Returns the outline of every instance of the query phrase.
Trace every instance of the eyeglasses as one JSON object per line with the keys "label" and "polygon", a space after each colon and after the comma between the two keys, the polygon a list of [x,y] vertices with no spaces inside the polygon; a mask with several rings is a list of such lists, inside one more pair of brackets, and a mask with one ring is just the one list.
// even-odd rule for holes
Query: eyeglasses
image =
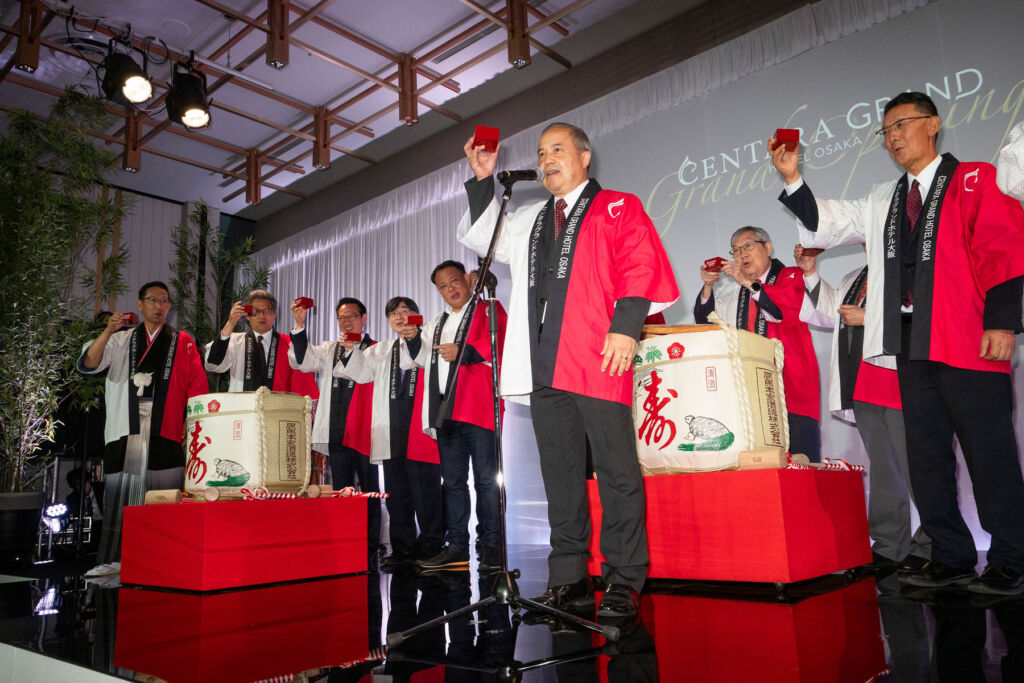
{"label": "eyeglasses", "polygon": [[339,315],[335,317],[339,322],[356,319],[361,318],[361,314],[353,314],[349,315]]}
{"label": "eyeglasses", "polygon": [[166,305],[171,303],[171,300],[168,298],[160,298],[149,296],[141,298],[142,300],[148,302],[160,305]]}
{"label": "eyeglasses", "polygon": [[753,241],[749,241],[727,252],[732,256],[741,255],[749,251],[754,248],[756,244],[764,244],[765,242],[761,240],[757,240]]}
{"label": "eyeglasses", "polygon": [[261,308],[256,308],[254,307],[250,317],[255,317],[263,315],[270,316],[276,313],[275,309]]}
{"label": "eyeglasses", "polygon": [[931,118],[931,115],[921,115],[919,116],[907,117],[899,119],[888,126],[881,128],[875,132],[875,134],[886,138],[890,133],[903,130],[912,121],[922,119]]}

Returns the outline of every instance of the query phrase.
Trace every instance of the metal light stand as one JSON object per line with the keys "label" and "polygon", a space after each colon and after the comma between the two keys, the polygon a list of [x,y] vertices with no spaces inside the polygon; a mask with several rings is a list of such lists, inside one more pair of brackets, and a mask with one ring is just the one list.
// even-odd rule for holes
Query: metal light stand
{"label": "metal light stand", "polygon": [[524,673],[555,666],[590,660],[609,653],[607,645],[600,647],[587,648],[576,652],[557,655],[527,662],[522,662],[512,659],[497,662],[489,665],[467,662],[445,657],[429,657],[418,655],[407,656],[400,651],[387,651],[388,662],[405,662],[435,666],[443,666],[447,670],[455,670],[481,673],[491,675],[499,683],[519,683],[523,678]]}
{"label": "metal light stand", "polygon": [[[386,636],[386,643],[389,648],[397,647],[408,638],[494,604],[510,606],[515,612],[525,608],[530,611],[541,612],[600,634],[610,642],[619,639],[619,628],[611,625],[602,625],[548,605],[521,596],[515,580],[522,575],[518,569],[509,570],[506,528],[506,495],[504,482],[501,432],[501,407],[499,391],[499,356],[497,346],[497,317],[495,300],[492,296],[488,305],[493,391],[494,431],[494,446],[497,469],[500,507],[500,546],[501,570],[495,574],[490,595],[474,603],[404,631],[391,633]],[[471,322],[491,266],[514,181],[505,182],[499,212],[487,254],[478,270],[478,279],[465,314]],[[465,337],[460,345],[454,368],[451,385],[453,389],[441,404],[438,421],[443,422],[449,413],[448,406],[453,397],[466,346]]]}

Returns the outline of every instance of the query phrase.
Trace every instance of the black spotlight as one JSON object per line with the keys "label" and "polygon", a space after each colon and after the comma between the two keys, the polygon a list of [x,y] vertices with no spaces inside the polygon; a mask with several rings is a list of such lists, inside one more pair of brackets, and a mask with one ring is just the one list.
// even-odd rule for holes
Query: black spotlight
{"label": "black spotlight", "polygon": [[138,64],[128,54],[116,52],[110,52],[104,60],[103,65],[105,71],[102,83],[102,89],[107,99],[123,103],[139,104],[151,99],[153,92],[152,83],[144,68],[140,68]]}
{"label": "black spotlight", "polygon": [[171,88],[166,97],[166,103],[168,115],[172,122],[179,122],[189,128],[201,128],[207,126],[210,122],[210,116],[205,75],[194,68],[191,62],[187,64],[176,64]]}

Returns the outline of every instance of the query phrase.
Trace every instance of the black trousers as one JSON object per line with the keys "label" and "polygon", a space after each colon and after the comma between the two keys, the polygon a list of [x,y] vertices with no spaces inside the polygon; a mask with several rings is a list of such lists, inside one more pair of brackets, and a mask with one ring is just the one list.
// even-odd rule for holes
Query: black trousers
{"label": "black trousers", "polygon": [[938,362],[909,360],[900,357],[898,372],[906,431],[910,481],[923,528],[932,540],[932,559],[957,568],[973,568],[978,561],[974,541],[959,509],[953,436],[959,441],[970,476],[981,525],[992,537],[987,561],[1024,572],[1024,486],[1011,416],[1012,398],[1011,380],[1009,374],[959,369]]}
{"label": "black trousers", "polygon": [[591,529],[586,483],[586,443],[589,438],[603,512],[600,546],[603,555],[602,576],[606,583],[624,584],[638,591],[642,589],[649,563],[645,518],[645,498],[642,477],[637,455],[631,409],[627,405],[549,388],[540,388],[531,393],[531,410],[548,506],[552,550],[549,556],[549,587],[572,583],[587,575]]}
{"label": "black trousers", "polygon": [[[389,527],[392,552],[398,555],[421,557],[429,557],[440,551],[444,536],[440,465],[406,458],[393,458],[383,462],[385,487],[389,497],[386,501],[390,521]],[[417,521],[420,530],[417,534]]]}
{"label": "black trousers", "polygon": [[807,416],[789,413],[788,422],[790,437],[790,453],[802,453],[806,455],[810,462],[820,463],[822,459],[821,448],[820,428],[819,421]]}
{"label": "black trousers", "polygon": [[[362,492],[380,492],[378,466],[371,463],[368,457],[349,447],[329,445],[329,463],[331,470],[333,490],[340,490],[345,487],[358,485]],[[381,510],[379,498],[367,498],[367,529],[368,549],[374,553],[380,545]]]}

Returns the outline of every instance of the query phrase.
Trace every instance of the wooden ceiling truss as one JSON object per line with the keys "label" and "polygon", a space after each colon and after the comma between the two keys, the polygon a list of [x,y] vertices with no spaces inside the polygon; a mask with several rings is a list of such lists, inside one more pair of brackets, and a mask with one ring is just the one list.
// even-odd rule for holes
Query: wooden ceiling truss
{"label": "wooden ceiling truss", "polygon": [[[306,10],[291,0],[267,0],[267,10],[252,18],[216,0],[194,0],[244,25],[194,67],[212,80],[207,89],[212,107],[266,126],[270,133],[253,148],[242,148],[150,116],[146,112],[108,103],[106,110],[124,121],[115,133],[91,130],[90,134],[122,149],[120,160],[123,170],[134,172],[141,168],[143,151],[219,174],[230,183],[241,181],[243,186],[223,197],[226,203],[244,192],[248,204],[259,204],[263,187],[304,198],[304,194],[267,181],[283,171],[304,175],[304,162],[316,169],[330,168],[332,150],[373,165],[375,159],[337,142],[352,132],[373,138],[369,124],[397,110],[398,119],[409,126],[418,122],[420,105],[459,122],[460,116],[423,96],[440,85],[458,94],[460,87],[453,77],[507,48],[510,63],[520,69],[530,63],[531,47],[569,69],[572,62],[537,41],[533,34],[548,27],[564,36],[569,32],[557,22],[594,0],[579,0],[548,16],[523,0],[506,0],[505,7],[494,13],[472,0],[458,0],[483,18],[440,44],[434,45],[449,29],[425,43],[434,46],[418,56],[411,53],[397,54],[320,15],[334,0],[320,0]],[[318,104],[308,104],[237,75],[263,56],[272,68],[287,69],[292,45],[359,78],[361,83]],[[67,21],[71,10],[52,10],[38,0],[22,0],[17,26],[0,25],[0,50],[17,40],[15,53],[0,69],[0,80],[57,97],[63,92],[33,79],[11,74],[12,68],[30,73],[38,68],[41,45],[90,62],[93,69],[103,61],[42,37],[42,31],[56,16]],[[294,37],[297,29],[309,22],[390,62],[389,66],[371,73],[337,57],[328,50]],[[228,103],[212,95],[228,83],[295,110],[295,119],[289,126]],[[426,64],[494,25],[508,32],[505,41],[471,57],[441,75]],[[228,152],[227,166],[219,167],[160,150],[152,145],[153,138],[164,133],[178,136]],[[218,69],[216,62],[255,30],[266,33],[266,43],[237,63],[232,70]],[[362,100],[382,90],[395,94],[395,102],[355,122],[341,115]],[[130,38],[132,46],[158,57],[186,63],[190,57],[156,43]],[[171,84],[153,78],[155,93],[147,108],[161,105]],[[310,145],[286,160],[275,154]],[[114,38],[113,30],[99,23],[92,29]]]}

